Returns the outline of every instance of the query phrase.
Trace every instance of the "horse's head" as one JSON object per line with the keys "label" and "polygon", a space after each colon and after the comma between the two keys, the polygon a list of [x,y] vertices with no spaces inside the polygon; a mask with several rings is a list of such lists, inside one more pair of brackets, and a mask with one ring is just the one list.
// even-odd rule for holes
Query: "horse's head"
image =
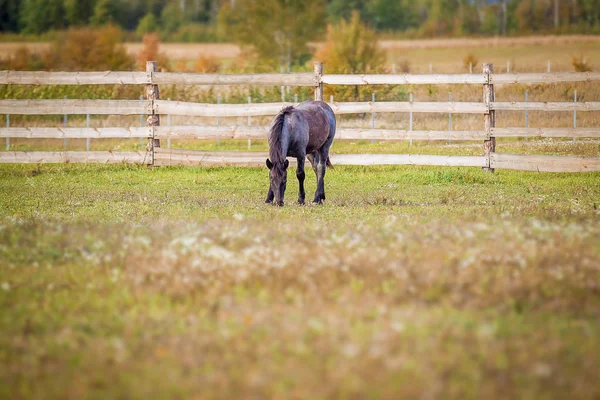
{"label": "horse's head", "polygon": [[272,163],[268,158],[265,163],[270,171],[270,189],[274,196],[275,200],[275,204],[282,206],[284,205],[284,194],[286,189],[287,177],[287,169],[289,165],[289,161],[287,159],[283,162]]}

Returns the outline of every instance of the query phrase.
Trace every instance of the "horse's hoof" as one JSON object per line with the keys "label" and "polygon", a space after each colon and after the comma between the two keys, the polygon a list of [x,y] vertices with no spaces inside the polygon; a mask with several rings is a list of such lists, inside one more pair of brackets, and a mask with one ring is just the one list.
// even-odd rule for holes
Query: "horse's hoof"
{"label": "horse's hoof", "polygon": [[320,200],[315,200],[314,199],[313,204],[319,205],[322,205],[323,204],[322,200],[318,199]]}
{"label": "horse's hoof", "polygon": [[284,206],[284,202],[281,202],[277,203],[277,206],[282,207]]}
{"label": "horse's hoof", "polygon": [[305,201],[303,200],[298,200],[298,204],[301,205],[305,205]]}
{"label": "horse's hoof", "polygon": [[273,200],[269,199],[266,199],[265,202],[266,204],[270,204],[273,203]]}

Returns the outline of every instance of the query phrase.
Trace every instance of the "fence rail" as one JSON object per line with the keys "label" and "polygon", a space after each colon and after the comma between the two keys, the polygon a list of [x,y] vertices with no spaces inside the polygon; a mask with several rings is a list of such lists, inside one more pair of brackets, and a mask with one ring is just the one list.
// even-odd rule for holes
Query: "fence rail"
{"label": "fence rail", "polygon": [[66,114],[81,115],[91,114],[104,115],[141,115],[152,114],[152,102],[144,100],[58,100],[0,100],[0,114],[31,115],[62,115]]}
{"label": "fence rail", "polygon": [[0,100],[0,114],[25,115],[99,114],[104,115],[149,115],[147,127],[66,128],[49,127],[37,128],[0,128],[0,138],[12,138],[89,139],[116,138],[144,138],[148,140],[147,151],[127,152],[98,151],[30,152],[8,151],[0,152],[0,163],[49,163],[68,162],[135,163],[154,165],[263,165],[266,154],[251,152],[203,152],[160,148],[160,139],[266,139],[269,127],[259,126],[160,126],[160,115],[219,117],[273,116],[284,107],[295,103],[207,104],[160,100],[158,85],[249,85],[314,87],[316,99],[323,100],[323,85],[375,85],[386,84],[417,85],[456,84],[483,85],[484,102],[330,102],[335,114],[402,112],[415,113],[483,114],[485,123],[482,130],[452,131],[411,130],[389,129],[366,129],[338,128],[335,138],[358,140],[445,140],[484,141],[484,156],[456,156],[389,154],[341,154],[332,156],[332,162],[342,165],[369,165],[378,164],[460,166],[483,167],[486,171],[501,168],[533,171],[566,172],[600,171],[600,157],[575,157],[501,154],[495,152],[495,139],[505,137],[545,137],[600,138],[600,128],[565,128],[495,127],[496,111],[600,111],[600,102],[495,102],[494,84],[577,82],[600,82],[600,73],[494,74],[492,65],[485,64],[483,74],[372,74],[350,75],[323,74],[321,65],[316,63],[314,73],[262,74],[237,75],[170,73],[157,72],[156,63],[149,63],[146,72],[28,72],[0,71],[0,84],[37,85],[92,85],[115,84],[146,85],[147,100]]}
{"label": "fence rail", "polygon": [[488,79],[488,74],[324,74],[317,76],[312,73],[252,74],[208,74],[188,73],[112,71],[96,72],[82,72],[8,71],[0,71],[0,84],[45,85],[68,85],[145,84],[206,85],[253,85],[276,86],[316,86],[321,83],[336,85],[378,85],[382,84],[403,85],[468,84],[481,85],[485,83],[498,84],[518,84],[573,82],[589,82],[600,81],[600,72],[518,73],[491,74]]}
{"label": "fence rail", "polygon": [[[288,102],[237,104],[218,104],[157,100],[153,102],[145,100],[0,100],[0,114],[23,115],[61,115],[65,114],[82,115],[88,114],[111,115],[144,115],[148,114],[213,117],[275,116],[283,107],[295,104]],[[548,112],[563,111],[600,111],[600,102],[492,102],[488,104],[476,102],[387,102],[334,102],[329,104],[336,114],[379,113],[395,112],[473,114],[487,114],[490,110],[501,111],[544,111]]]}

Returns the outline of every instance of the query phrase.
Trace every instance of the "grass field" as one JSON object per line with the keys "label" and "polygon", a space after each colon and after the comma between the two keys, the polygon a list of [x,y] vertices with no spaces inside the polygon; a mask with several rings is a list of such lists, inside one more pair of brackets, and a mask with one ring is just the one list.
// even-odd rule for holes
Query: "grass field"
{"label": "grass field", "polygon": [[[266,169],[236,168],[150,168],[134,166],[60,165],[22,166],[2,165],[0,173],[0,399],[159,398],[386,399],[397,398],[597,398],[600,394],[600,174],[547,174],[501,171],[488,175],[475,168],[393,167],[337,167],[326,175],[327,202],[322,206],[295,206],[297,184],[290,178],[284,208],[263,205],[267,180]],[[315,191],[314,176],[307,177],[307,192]]]}
{"label": "grass field", "polygon": [[[489,175],[476,168],[398,167],[334,167],[326,176],[327,200],[323,206],[296,206],[297,182],[291,169],[284,208],[265,205],[268,177],[266,168],[149,168],[141,166],[65,165],[0,165],[0,399],[162,398],[223,399],[341,399],[452,398],[597,399],[600,393],[600,173],[545,174],[499,170]],[[571,71],[571,55],[585,55],[593,66],[600,65],[600,53],[596,37],[383,41],[391,62],[421,72],[464,72],[463,58],[471,52],[481,62],[493,61],[502,73],[508,59],[515,71],[544,71],[549,59],[554,70]],[[366,141],[334,142],[333,153],[387,153],[481,155],[482,143]],[[576,89],[579,101],[598,101],[598,85],[578,84],[496,86],[498,101],[522,101],[527,89],[530,101],[571,101]],[[498,153],[600,156],[598,140],[498,140]],[[481,101],[481,86],[419,86],[392,93],[404,102],[411,91],[417,101],[446,101],[451,90],[455,101]],[[209,54],[227,62],[240,53],[235,45],[161,45],[172,60]],[[213,151],[246,151],[247,141],[173,140],[171,147]],[[530,127],[572,127],[573,113],[528,113]],[[165,87],[161,95],[178,100],[214,102],[221,92]],[[64,98],[63,86],[55,92],[6,86],[0,88],[0,98]],[[12,139],[11,150],[62,150],[64,141]],[[448,114],[415,114],[414,129],[447,129]],[[62,126],[62,117],[11,116],[11,126]],[[138,140],[92,140],[92,150],[131,150],[143,147]],[[408,114],[377,114],[375,127],[408,129]],[[138,116],[91,118],[91,126],[137,126]],[[497,112],[498,127],[525,126],[524,112]],[[482,129],[482,116],[453,116],[453,130]],[[339,118],[340,127],[370,127],[370,114]],[[600,112],[579,112],[576,126],[593,127],[600,123]],[[172,117],[172,125],[216,124],[215,118]],[[84,87],[76,98],[119,98],[119,90],[99,94]],[[85,140],[68,140],[68,150],[85,149]],[[309,199],[316,187],[312,171],[305,182]],[[254,140],[251,151],[267,151],[265,140]],[[85,118],[69,117],[69,126],[85,126]],[[223,124],[247,124],[246,118],[222,119]],[[252,118],[252,125],[268,125],[270,118]],[[0,42],[0,54],[9,46]]]}

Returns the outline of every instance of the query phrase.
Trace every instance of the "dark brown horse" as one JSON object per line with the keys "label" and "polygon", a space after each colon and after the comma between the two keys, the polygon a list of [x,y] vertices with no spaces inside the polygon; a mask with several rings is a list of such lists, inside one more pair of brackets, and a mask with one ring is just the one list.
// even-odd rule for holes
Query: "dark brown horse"
{"label": "dark brown horse", "polygon": [[288,156],[297,158],[297,169],[296,173],[299,183],[299,191],[298,204],[304,204],[305,200],[304,182],[305,178],[304,166],[306,157],[310,161],[317,177],[317,188],[313,202],[319,204],[325,199],[324,178],[327,166],[332,166],[329,159],[329,151],[334,138],[336,127],[335,115],[329,105],[320,101],[304,101],[296,107],[290,106],[282,109],[272,122],[268,138],[270,159],[266,159],[266,164],[270,171],[270,188],[267,196],[266,203],[272,203],[274,199],[277,205],[283,206],[287,180]]}

